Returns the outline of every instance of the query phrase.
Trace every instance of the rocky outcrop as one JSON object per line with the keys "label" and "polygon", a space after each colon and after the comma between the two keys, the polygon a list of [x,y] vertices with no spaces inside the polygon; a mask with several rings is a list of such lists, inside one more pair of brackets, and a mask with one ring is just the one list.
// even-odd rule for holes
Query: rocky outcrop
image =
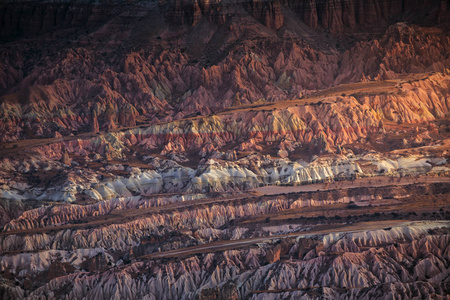
{"label": "rocky outcrop", "polygon": [[280,260],[281,252],[281,245],[277,244],[279,245],[277,245],[271,249],[268,249],[266,253],[266,257],[265,258],[268,263],[272,263],[276,262]]}
{"label": "rocky outcrop", "polygon": [[232,4],[239,9],[241,5],[256,19],[268,27],[277,30],[283,26],[285,17],[290,18],[288,11],[295,13],[298,18],[313,29],[324,28],[335,34],[341,34],[345,31],[367,28],[372,24],[388,24],[394,20],[398,21],[398,17],[403,17],[405,21],[418,21],[413,18],[425,12],[428,16],[421,21],[428,22],[448,22],[449,10],[443,1],[416,1],[405,3],[400,0],[378,1],[374,0],[368,1],[353,0],[349,1],[338,0],[328,1],[310,0],[292,1],[286,0],[268,1],[252,0],[235,2],[219,1],[175,1],[160,1],[160,4],[168,2],[169,12],[169,19],[176,24],[188,24],[192,26],[197,25],[201,17],[224,22],[231,15],[223,13]]}
{"label": "rocky outcrop", "polygon": [[68,153],[66,152],[65,151],[62,155],[61,162],[65,165],[69,165],[71,164],[71,160]]}
{"label": "rocky outcrop", "polygon": [[[122,158],[124,153],[131,147],[137,146],[147,150],[156,150],[163,155],[182,154],[185,150],[196,151],[200,157],[226,158],[232,154],[220,154],[228,143],[236,143],[235,151],[253,151],[262,152],[263,147],[274,144],[280,157],[288,157],[290,152],[302,147],[310,151],[334,153],[338,148],[364,138],[371,134],[383,132],[383,122],[410,123],[432,122],[448,115],[449,106],[446,100],[450,92],[449,75],[435,74],[419,80],[400,81],[397,85],[382,92],[359,92],[349,95],[327,97],[316,103],[308,103],[308,100],[290,103],[278,109],[274,106],[261,106],[254,109],[241,109],[207,117],[182,120],[141,127],[83,139],[70,139],[66,142],[57,143],[35,148],[40,154],[51,159],[59,159],[60,152],[65,149],[71,153],[84,156],[96,153],[113,158]],[[131,121],[125,118],[126,114],[121,114],[122,123]],[[135,114],[130,113],[132,122]],[[366,87],[361,85],[361,91]],[[112,120],[109,124],[115,124]]]}
{"label": "rocky outcrop", "polygon": [[[8,233],[15,230],[24,230],[29,231],[39,228],[47,228],[44,233],[31,233],[25,236],[14,234],[0,236],[0,250],[4,252],[53,249],[62,250],[93,248],[113,249],[126,252],[132,251],[137,256],[158,251],[158,248],[166,251],[219,239],[227,240],[245,237],[252,233],[243,228],[220,229],[237,219],[271,214],[306,207],[315,207],[354,202],[366,206],[373,200],[388,198],[399,198],[406,194],[434,194],[439,195],[448,191],[448,184],[433,184],[429,186],[422,185],[399,188],[392,187],[383,189],[375,188],[357,188],[349,190],[336,190],[329,192],[314,192],[281,196],[269,196],[257,198],[251,202],[243,203],[238,200],[199,206],[188,207],[169,213],[148,210],[148,208],[164,204],[137,198],[106,201],[87,206],[75,205],[44,207],[27,211],[4,226],[4,232]],[[287,253],[290,246],[281,243],[280,248],[275,248],[268,252],[264,259],[270,262],[274,262]],[[146,210],[147,214],[137,214],[138,218],[130,222],[123,218],[107,218],[111,214],[118,214],[127,209],[133,209],[136,214],[140,210]],[[311,250],[320,251],[320,245],[314,242],[302,241],[296,253],[300,259]],[[102,227],[86,229],[81,226],[92,219],[104,221]],[[53,233],[50,229],[64,224],[69,228]],[[112,239],[104,239],[104,236],[113,236],[117,233],[121,233],[119,237]],[[185,234],[174,234],[181,229]],[[261,230],[271,232],[270,228]],[[283,232],[282,228],[274,232]]]}
{"label": "rocky outcrop", "polygon": [[[32,2],[4,2],[3,26],[12,26],[10,20],[14,14],[22,15],[20,24],[32,36],[50,30],[54,36],[51,44],[37,38],[30,44],[20,39],[3,45],[0,52],[0,138],[5,141],[36,137],[68,136],[72,133],[109,130],[142,124],[165,122],[197,114],[207,115],[235,105],[243,105],[256,102],[273,102],[300,97],[317,90],[344,83],[398,78],[404,73],[443,72],[450,67],[448,57],[449,39],[445,31],[437,27],[432,29],[401,23],[389,27],[391,15],[396,15],[399,10],[410,16],[427,5],[426,1],[416,3],[411,7],[399,7],[397,1],[373,1],[366,4],[335,1],[252,1],[234,6],[225,2],[183,1],[137,4],[98,3],[94,5],[86,3],[38,3]],[[364,23],[373,24],[373,20],[386,20],[384,35],[361,39],[358,35],[338,45],[329,35],[314,41],[309,37],[316,31],[306,32],[294,15],[298,15],[313,27],[323,27],[341,31]],[[196,24],[192,27],[170,27],[161,16],[166,15],[167,20],[180,19],[179,24]],[[109,17],[117,8],[126,5],[117,18]],[[181,31],[171,41],[170,30]],[[150,33],[142,28],[158,28]],[[3,31],[21,31],[17,28]],[[58,34],[68,36],[61,40]],[[278,31],[268,30],[265,25]],[[362,18],[354,21],[355,15]],[[32,16],[25,18],[29,11]],[[373,13],[377,16],[364,16]],[[366,9],[366,5],[375,9]]]}
{"label": "rocky outcrop", "polygon": [[[2,198],[19,200],[24,199],[47,201],[72,202],[81,200],[102,201],[126,197],[164,193],[189,193],[236,192],[267,185],[298,185],[325,182],[333,180],[353,179],[357,177],[415,175],[430,173],[443,175],[447,173],[445,153],[425,153],[418,155],[354,155],[352,151],[344,149],[345,153],[338,155],[329,155],[318,159],[313,157],[310,162],[285,158],[278,158],[265,155],[261,146],[267,147],[274,144],[269,138],[284,138],[292,133],[288,131],[281,133],[268,132],[261,136],[260,142],[251,144],[245,141],[237,147],[244,149],[241,153],[247,153],[245,157],[237,158],[235,150],[214,150],[221,141],[224,145],[235,140],[242,140],[242,136],[231,133],[209,134],[206,130],[199,132],[190,122],[186,133],[153,135],[138,130],[135,134],[123,133],[96,137],[91,140],[76,140],[36,147],[33,151],[39,154],[23,160],[3,159],[0,171],[6,182],[0,189]],[[158,149],[158,143],[169,142],[164,147],[167,158],[156,156],[141,156],[143,161],[139,168],[128,166],[127,159],[137,157],[130,154],[128,147],[136,147],[139,138],[146,152]],[[211,157],[195,162],[196,166],[189,167],[192,157],[188,157],[182,152],[185,148],[200,154],[203,150],[202,138],[206,140],[206,145],[212,149],[209,153],[205,151],[205,155]],[[278,148],[295,157],[292,151],[299,143],[283,139]],[[71,169],[59,162],[62,158],[61,149],[70,152],[72,158]],[[101,162],[105,159],[122,159],[121,163]],[[286,119],[280,118],[276,126],[280,128]],[[167,148],[178,144],[184,148]],[[302,137],[301,133],[294,131],[294,136]],[[316,147],[312,151],[319,151],[324,148]],[[324,139],[325,145],[331,144]],[[180,126],[176,126],[177,130],[181,130]],[[255,153],[250,155],[249,150]]]}
{"label": "rocky outcrop", "polygon": [[[223,24],[230,16],[230,7],[232,3],[235,8],[247,9],[253,17],[270,28],[277,30],[284,24],[285,10],[290,10],[296,13],[301,20],[314,29],[321,27],[336,33],[346,30],[377,23],[388,23],[400,16],[404,15],[405,20],[418,21],[414,18],[424,11],[428,16],[423,21],[446,22],[448,15],[448,10],[444,1],[410,1],[406,3],[399,0],[381,1],[372,0],[367,2],[355,0],[347,1],[340,0],[334,1],[305,0],[299,1],[278,0],[274,1],[262,1],[252,0],[235,2],[223,1],[195,0],[186,1],[175,0],[171,1],[159,1],[158,5],[159,13],[164,14],[170,23],[179,25],[186,24],[194,27],[203,18]],[[2,5],[0,36],[4,38],[13,38],[19,36],[34,36],[46,33],[56,29],[92,29],[104,24],[117,10],[128,10],[134,12],[134,5],[145,11],[156,9],[156,5],[152,3],[136,5],[134,1],[123,2],[119,1],[70,1],[66,2],[54,1],[43,2],[33,1],[5,1]]]}
{"label": "rocky outcrop", "polygon": [[284,17],[282,5],[281,1],[248,1],[247,8],[254,18],[258,20],[262,23],[267,27],[277,30],[283,26],[284,22]]}
{"label": "rocky outcrop", "polygon": [[450,107],[446,101],[450,85],[449,77],[437,74],[425,77],[423,80],[411,80],[399,84],[399,93],[383,93],[376,95],[370,95],[370,93],[361,93],[355,95],[359,102],[368,105],[377,112],[381,119],[388,121],[393,121],[399,124],[404,123],[419,123],[433,121],[437,119],[443,118],[448,115]]}
{"label": "rocky outcrop", "polygon": [[260,0],[58,1],[5,1],[0,5],[0,299],[277,299],[445,298],[449,291],[449,225],[448,218],[449,166],[448,127],[450,87],[449,32],[450,16],[447,1],[353,0]]}
{"label": "rocky outcrop", "polygon": [[[168,261],[152,260],[145,262],[136,262],[100,273],[88,273],[83,271],[58,277],[32,291],[28,297],[32,299],[51,293],[58,295],[63,288],[66,295],[77,299],[99,297],[145,298],[158,299],[182,299],[219,297],[218,290],[229,297],[263,299],[269,296],[279,299],[281,297],[313,297],[319,291],[325,295],[336,297],[375,297],[383,291],[383,295],[401,295],[405,297],[437,295],[444,296],[448,293],[448,286],[441,280],[447,276],[448,263],[446,249],[448,242],[448,235],[439,233],[439,227],[447,228],[449,224],[426,222],[393,227],[390,229],[317,236],[316,239],[323,244],[323,249],[317,254],[308,254],[302,259],[293,258],[269,264],[259,264],[260,258],[275,245],[269,243],[263,248],[253,248],[242,250],[232,250],[221,253],[210,253],[186,258],[179,261]],[[8,259],[2,261],[3,270],[16,270],[12,262],[16,260]],[[291,240],[289,254],[293,256],[299,247],[297,240]]]}
{"label": "rocky outcrop", "polygon": [[203,289],[198,297],[199,300],[225,300],[229,299],[231,300],[235,300],[239,299],[237,288],[234,284],[228,282],[219,288]]}

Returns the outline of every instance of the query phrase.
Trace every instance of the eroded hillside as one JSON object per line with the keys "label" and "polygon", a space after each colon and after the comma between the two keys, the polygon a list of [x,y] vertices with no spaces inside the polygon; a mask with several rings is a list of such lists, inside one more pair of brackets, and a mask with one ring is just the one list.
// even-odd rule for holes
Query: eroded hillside
{"label": "eroded hillside", "polygon": [[323,0],[293,1],[98,1],[2,1],[0,7],[0,299],[345,299],[418,298],[445,299],[449,296],[450,142],[450,63],[449,8],[445,1],[327,1]]}
{"label": "eroded hillside", "polygon": [[[1,48],[1,67],[0,90],[1,94],[0,137],[4,142],[27,138],[65,136],[72,133],[95,132],[146,123],[166,122],[197,114],[208,115],[229,107],[258,102],[272,102],[298,98],[318,90],[345,83],[373,80],[400,79],[405,73],[444,72],[450,67],[449,52],[449,37],[446,32],[448,11],[444,2],[438,5],[438,1],[419,1],[414,4],[403,4],[399,1],[373,1],[367,4],[336,1],[332,4],[325,1],[275,1],[203,2],[190,6],[188,1],[176,1],[142,2],[125,4],[118,2],[91,4],[87,2],[39,3],[31,2],[8,2],[3,4],[2,25],[0,31],[7,42]],[[380,27],[367,29],[371,22],[379,22]],[[425,12],[428,18],[413,18]],[[432,19],[435,26],[429,27]]]}

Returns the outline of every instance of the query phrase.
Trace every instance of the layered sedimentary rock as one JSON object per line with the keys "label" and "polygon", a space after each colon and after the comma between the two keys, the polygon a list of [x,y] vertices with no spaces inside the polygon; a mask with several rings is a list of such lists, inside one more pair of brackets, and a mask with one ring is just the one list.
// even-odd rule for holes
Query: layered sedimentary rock
{"label": "layered sedimentary rock", "polygon": [[[56,277],[48,283],[29,293],[20,288],[10,288],[11,295],[33,299],[45,295],[59,295],[64,288],[65,294],[74,299],[88,298],[135,297],[146,299],[189,299],[197,297],[205,300],[216,289],[223,289],[239,298],[265,299],[269,297],[276,299],[287,297],[314,297],[319,293],[334,297],[375,297],[388,295],[408,297],[437,295],[444,296],[449,290],[441,280],[448,275],[448,235],[438,233],[446,228],[449,224],[436,222],[428,222],[377,230],[372,230],[347,234],[333,234],[284,240],[280,245],[268,244],[264,247],[205,254],[171,262],[150,261],[146,262],[137,262],[100,273],[90,273],[83,271]],[[21,254],[9,257],[2,261],[1,269],[13,273],[20,271],[19,280],[24,276],[32,274],[38,275],[49,266],[49,258],[53,256],[53,264],[68,261],[66,252],[46,251],[19,258]],[[283,259],[275,262],[267,261],[267,253],[277,251],[283,254]],[[78,252],[78,257],[91,257],[103,253],[96,250]],[[79,261],[72,261],[74,268],[80,267]],[[106,255],[106,261],[113,258]]]}
{"label": "layered sedimentary rock", "polygon": [[[448,16],[448,9],[444,1],[415,1],[405,3],[399,0],[381,1],[319,1],[315,0],[293,1],[260,1],[256,0],[242,1],[181,1],[177,0],[169,1],[162,0],[157,5],[161,13],[166,15],[168,21],[174,24],[186,24],[192,26],[197,25],[202,18],[221,23],[225,22],[230,16],[228,8],[239,9],[249,12],[254,18],[270,28],[279,29],[284,23],[285,10],[290,10],[296,13],[298,18],[314,29],[321,27],[336,32],[341,32],[346,29],[354,29],[376,23],[387,23],[394,20],[403,14],[406,20],[413,20],[414,16],[424,10],[429,14],[423,21],[444,22]],[[94,28],[105,23],[110,16],[121,9],[130,9],[136,1],[129,1],[125,4],[119,1],[80,1],[64,2],[50,1],[46,2],[28,1],[7,1],[2,4],[2,19],[1,36],[9,38],[19,36],[34,36],[48,32],[57,28]],[[155,9],[156,5],[152,3],[140,4],[143,10]]]}
{"label": "layered sedimentary rock", "polygon": [[[403,5],[397,1],[380,1],[350,3],[338,1],[252,1],[235,4],[226,2],[210,2],[163,1],[159,3],[135,4],[79,2],[75,3],[4,2],[2,32],[13,40],[1,47],[0,74],[0,135],[2,142],[26,138],[67,136],[72,133],[115,129],[145,123],[154,123],[168,121],[199,113],[205,115],[233,106],[257,102],[271,102],[300,97],[313,91],[344,83],[397,78],[403,74],[434,71],[444,72],[450,65],[448,58],[449,39],[445,31],[445,22],[439,27],[429,28],[403,23],[392,25],[394,21],[406,20],[424,9],[432,16],[443,15],[436,21],[445,20],[446,8],[426,1]],[[320,31],[323,27],[352,35],[358,26],[384,20],[380,33],[361,38],[358,32],[350,39],[338,40]],[[36,36],[49,31],[47,38],[52,41],[52,47],[35,37],[36,46],[16,37],[21,35]],[[301,20],[310,25],[312,29],[305,29]],[[22,20],[14,24],[13,19]],[[155,28],[151,32],[144,28]],[[112,18],[119,11],[119,17]]]}
{"label": "layered sedimentary rock", "polygon": [[[342,94],[337,97],[331,88],[328,96],[308,98],[276,104],[264,104],[247,107],[240,107],[206,117],[197,117],[136,127],[108,133],[65,138],[59,137],[47,142],[38,142],[24,158],[17,160],[14,156],[2,158],[0,172],[7,182],[2,189],[2,197],[12,199],[30,199],[75,201],[79,196],[99,200],[104,200],[141,193],[182,192],[200,192],[243,190],[267,184],[298,184],[320,182],[334,178],[343,172],[348,176],[364,174],[351,150],[344,148],[354,143],[367,142],[382,143],[390,146],[384,123],[428,125],[422,131],[417,128],[403,138],[401,147],[408,145],[435,145],[432,139],[441,136],[434,122],[448,115],[448,105],[449,82],[448,75],[438,73],[407,80],[385,81],[367,86],[363,83],[343,89],[353,91],[351,95]],[[371,158],[379,172],[396,173],[403,169],[409,169],[411,174],[428,172],[435,166],[445,164],[445,153],[429,154],[435,161],[430,161],[420,156],[390,158],[381,156]],[[89,167],[93,162],[122,160],[122,165],[105,165],[107,174],[100,175]],[[339,153],[335,160],[311,162],[313,154],[328,154]],[[305,161],[291,164],[288,157],[293,157],[298,151],[309,154]],[[139,159],[143,165],[137,168],[127,166],[127,159]],[[64,169],[69,165],[78,168],[71,173]],[[237,154],[249,157],[240,159]],[[371,171],[367,175],[372,176],[375,172]],[[379,141],[373,136],[381,136]]]}
{"label": "layered sedimentary rock", "polygon": [[446,1],[277,0],[273,1],[246,0],[72,1],[28,1],[0,2],[0,299],[178,299],[395,298],[445,298],[449,293],[449,181],[450,37],[450,11]]}
{"label": "layered sedimentary rock", "polygon": [[[0,248],[1,252],[44,250],[52,249],[59,250],[94,248],[114,249],[114,251],[134,251],[136,257],[149,253],[147,247],[156,253],[158,247],[166,251],[216,240],[234,240],[252,236],[252,231],[245,227],[230,227],[231,221],[308,207],[317,207],[330,205],[356,203],[363,206],[384,198],[401,198],[411,194],[445,194],[448,189],[448,184],[433,184],[429,186],[422,185],[399,188],[363,188],[351,190],[326,192],[313,192],[306,194],[296,194],[261,197],[249,202],[233,201],[226,201],[200,206],[188,206],[184,209],[168,213],[150,208],[183,201],[179,199],[163,202],[138,197],[105,201],[92,205],[49,206],[27,211],[4,226],[3,232],[7,234],[0,237]],[[127,210],[133,210],[138,216],[140,211],[148,211],[135,220],[126,222],[126,214],[121,218],[108,218],[108,215],[115,215]],[[261,227],[261,233],[274,234],[299,231],[290,227],[275,227]],[[104,220],[102,227],[86,229],[81,225],[92,217],[97,217],[98,220]],[[170,232],[182,231],[183,240],[172,242]],[[31,233],[24,236],[15,232],[20,231],[29,232],[40,228],[46,228],[43,232]],[[64,224],[67,228],[55,233],[47,229]],[[148,247],[141,245],[150,236],[156,237]],[[111,239],[104,236],[115,236],[116,238]]]}
{"label": "layered sedimentary rock", "polygon": [[[442,118],[448,115],[450,108],[447,101],[448,95],[447,93],[449,85],[448,77],[437,74],[418,81],[408,81],[400,85],[400,90],[398,94],[388,94],[374,95],[358,95],[359,102],[370,105],[379,115],[382,119],[399,123],[415,123],[426,122]],[[436,92],[429,93],[432,89]]]}
{"label": "layered sedimentary rock", "polygon": [[[368,133],[381,132],[384,121],[393,121],[399,123],[411,123],[430,122],[448,115],[449,107],[447,99],[449,91],[448,75],[438,74],[429,76],[424,79],[400,82],[395,89],[379,92],[360,92],[350,95],[328,97],[316,103],[308,103],[308,99],[277,109],[267,105],[268,111],[263,108],[235,110],[225,114],[213,115],[209,117],[176,121],[118,132],[89,139],[75,139],[48,147],[41,147],[38,151],[52,158],[65,149],[77,155],[86,155],[92,152],[103,154],[109,151],[109,155],[120,157],[125,147],[135,145],[148,149],[160,149],[163,155],[173,152],[182,152],[186,150],[198,150],[199,155],[203,157],[220,149],[228,143],[233,142],[238,143],[240,150],[262,150],[257,144],[279,142],[278,149],[291,151],[299,146],[306,145],[311,149],[328,152],[334,152],[335,147],[350,144],[359,139],[366,137]],[[109,126],[118,120],[132,126],[136,112],[132,108],[129,115],[126,107],[121,110],[111,107],[110,112],[119,112],[120,116],[110,116]],[[5,140],[17,138],[16,132],[12,128],[18,125],[10,122],[3,125],[9,135],[4,135]],[[13,119],[20,120],[16,108],[8,107],[5,101],[3,113],[9,115]],[[78,120],[83,124],[82,118],[73,114],[65,124],[78,126]],[[43,132],[42,124],[35,123],[37,130]],[[91,121],[85,118],[87,124]]]}
{"label": "layered sedimentary rock", "polygon": [[[385,176],[412,175],[431,173],[436,174],[449,172],[445,166],[448,162],[446,158],[439,156],[424,158],[420,156],[399,156],[387,157],[371,155],[355,156],[350,152],[346,155],[336,155],[326,159],[319,159],[309,163],[304,161],[295,162],[285,158],[273,158],[267,155],[261,157],[257,154],[227,162],[227,155],[222,152],[214,152],[215,159],[202,160],[198,166],[193,168],[174,161],[161,159],[149,156],[144,158],[147,164],[142,169],[121,164],[105,164],[100,174],[86,166],[80,167],[78,161],[73,161],[74,171],[67,170],[67,165],[57,164],[36,163],[36,159],[49,160],[55,155],[46,147],[45,156],[34,157],[31,161],[17,162],[6,159],[2,163],[9,165],[9,169],[2,169],[2,175],[8,183],[3,185],[0,190],[3,198],[14,200],[22,200],[29,199],[45,201],[60,201],[71,202],[83,199],[89,199],[96,201],[115,199],[119,197],[130,197],[141,194],[146,195],[162,193],[198,193],[221,192],[239,192],[265,185],[296,185],[323,182],[334,180],[381,175]],[[95,148],[84,147],[80,150],[87,156],[89,149],[95,152]],[[78,160],[81,164],[87,162]]]}

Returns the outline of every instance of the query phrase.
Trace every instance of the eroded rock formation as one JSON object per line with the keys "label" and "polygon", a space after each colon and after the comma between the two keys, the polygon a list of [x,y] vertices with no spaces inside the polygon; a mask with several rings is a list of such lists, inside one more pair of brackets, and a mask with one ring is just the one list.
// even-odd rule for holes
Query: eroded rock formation
{"label": "eroded rock formation", "polygon": [[[448,56],[449,38],[445,32],[447,10],[439,4],[420,1],[413,4],[403,4],[399,1],[353,1],[251,1],[235,4],[224,1],[215,2],[163,1],[145,4],[98,3],[93,5],[88,2],[72,3],[38,3],[32,2],[5,2],[1,34],[13,40],[1,47],[0,74],[0,130],[2,142],[32,137],[66,136],[72,133],[115,129],[145,123],[164,122],[199,113],[207,115],[234,105],[258,102],[273,102],[300,97],[313,91],[344,83],[399,78],[404,73],[443,72],[450,67]],[[432,29],[404,23],[392,24],[401,20],[408,20],[426,8],[430,18],[441,25]],[[379,33],[362,38],[355,30],[382,20]],[[339,40],[324,33],[322,29],[353,34],[352,38]],[[34,45],[19,37],[23,35],[34,37]],[[118,10],[122,10],[118,18],[111,18]],[[51,40],[52,48],[45,40],[47,36]],[[309,29],[303,28],[302,21],[309,25]],[[151,33],[146,28],[154,28]]]}
{"label": "eroded rock formation", "polygon": [[449,184],[450,10],[446,1],[266,0],[52,1],[8,1],[0,2],[0,299],[275,299],[445,298],[449,293]]}
{"label": "eroded rock formation", "polygon": [[[174,262],[151,261],[147,262],[136,262],[99,273],[91,273],[84,271],[57,277],[41,287],[26,295],[30,299],[51,294],[56,296],[64,290],[68,297],[77,299],[94,297],[103,299],[111,297],[153,299],[190,299],[196,297],[207,299],[213,295],[217,295],[217,289],[222,288],[224,293],[238,299],[248,297],[254,299],[292,297],[313,297],[319,292],[331,297],[377,297],[381,295],[402,295],[403,297],[439,295],[443,297],[449,289],[441,280],[447,276],[448,262],[448,234],[440,235],[438,231],[447,228],[445,224],[428,222],[377,230],[347,234],[335,234],[319,236],[312,238],[301,237],[284,241],[287,251],[284,259],[271,263],[264,262],[266,254],[283,246],[271,244],[259,249],[236,250],[201,255]],[[28,254],[20,260],[13,255],[2,260],[1,269],[12,273],[20,271],[19,279],[28,274],[38,274],[47,268],[51,257],[61,263],[67,261],[67,253],[52,250],[35,254],[40,259],[32,258],[33,254]],[[78,253],[78,257],[100,257],[104,253],[91,250]],[[303,257],[297,257],[298,248],[306,244],[321,246],[308,246],[309,252]],[[11,289],[12,295],[24,298],[25,292],[22,288]],[[31,264],[24,263],[31,259]],[[76,261],[71,264],[78,266]]]}

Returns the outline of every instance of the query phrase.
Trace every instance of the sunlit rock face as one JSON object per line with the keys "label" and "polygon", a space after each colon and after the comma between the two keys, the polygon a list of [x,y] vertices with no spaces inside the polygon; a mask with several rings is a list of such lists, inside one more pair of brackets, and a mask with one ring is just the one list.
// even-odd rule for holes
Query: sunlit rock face
{"label": "sunlit rock face", "polygon": [[[194,151],[202,158],[222,149],[229,143],[236,143],[235,151],[260,151],[263,143],[276,143],[280,157],[287,157],[284,153],[291,152],[296,148],[304,146],[320,153],[334,153],[337,147],[352,143],[375,133],[382,133],[384,122],[391,122],[411,124],[435,121],[448,115],[450,105],[446,100],[449,94],[449,76],[444,74],[435,74],[415,81],[405,81],[380,93],[358,92],[352,95],[330,96],[321,99],[321,101],[310,102],[306,99],[275,106],[236,109],[226,113],[184,120],[162,122],[157,124],[141,126],[131,129],[125,128],[110,134],[88,138],[72,139],[66,142],[54,143],[47,146],[38,147],[37,151],[50,158],[62,159],[61,151],[83,156],[95,153],[120,158],[127,149],[135,146],[157,151],[164,155]],[[5,122],[3,129],[8,134],[17,134],[11,128],[19,128],[13,123]],[[3,114],[13,114],[18,111],[11,105]],[[45,124],[35,125],[42,129]],[[227,153],[228,157],[232,157],[233,153]],[[125,113],[119,115],[124,119]],[[10,105],[4,102],[4,106]]]}
{"label": "sunlit rock face", "polygon": [[[450,67],[448,56],[449,40],[445,33],[448,16],[446,6],[428,0],[405,4],[400,1],[373,1],[366,3],[358,1],[243,1],[238,3],[225,1],[164,1],[144,3],[96,2],[12,2],[4,2],[0,34],[15,47],[6,45],[1,48],[0,94],[1,104],[0,125],[1,141],[8,141],[33,137],[57,137],[79,132],[95,132],[146,123],[164,122],[199,113],[207,115],[231,106],[259,102],[273,102],[300,97],[313,91],[339,84],[367,80],[395,79],[405,73],[443,72]],[[374,22],[380,23],[376,33],[362,34]],[[413,17],[424,10],[429,17],[423,19]],[[424,26],[433,20],[438,26],[431,30]],[[419,24],[394,23],[402,20]],[[27,43],[25,37],[36,42]],[[348,34],[353,38],[342,38]]]}
{"label": "sunlit rock face", "polygon": [[114,0],[22,1],[11,0],[0,2],[0,299],[329,299],[447,299],[449,292],[450,101],[450,6],[446,1],[354,0],[200,0],[118,1]]}

